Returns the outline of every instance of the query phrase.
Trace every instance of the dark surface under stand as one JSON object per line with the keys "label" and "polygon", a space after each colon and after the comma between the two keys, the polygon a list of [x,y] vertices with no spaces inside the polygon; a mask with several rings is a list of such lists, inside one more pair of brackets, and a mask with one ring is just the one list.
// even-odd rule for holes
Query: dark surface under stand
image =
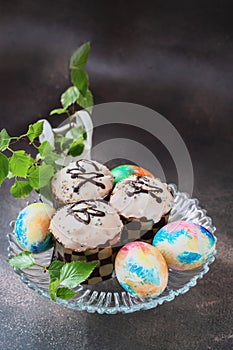
{"label": "dark surface under stand", "polygon": [[[9,194],[10,183],[4,184],[0,191],[0,255],[1,259],[0,272],[0,348],[5,350],[48,349],[132,349],[136,350],[147,349],[174,350],[179,349],[233,349],[233,249],[232,216],[233,207],[232,194],[233,167],[232,156],[233,109],[232,94],[233,31],[231,1],[154,1],[153,6],[148,2],[67,1],[45,1],[36,2],[26,1],[0,1],[0,100],[1,104],[0,127],[6,127],[12,134],[25,130],[27,124],[47,115],[50,110],[59,104],[58,97],[68,84],[67,62],[72,51],[87,39],[92,42],[91,56],[87,67],[93,92],[97,103],[116,101],[132,102],[150,107],[165,116],[176,128],[187,145],[192,159],[194,171],[194,188],[193,197],[198,197],[217,227],[218,247],[217,259],[206,276],[186,294],[153,310],[126,315],[101,315],[69,310],[55,304],[37,294],[24,285],[6,262],[8,245],[6,235],[9,230],[9,223],[23,206],[23,200],[13,200]],[[94,144],[115,136],[124,137],[125,129],[117,128],[96,129]],[[168,182],[176,182],[174,171],[163,163],[164,149],[158,144],[158,151],[156,155],[164,166]]]}

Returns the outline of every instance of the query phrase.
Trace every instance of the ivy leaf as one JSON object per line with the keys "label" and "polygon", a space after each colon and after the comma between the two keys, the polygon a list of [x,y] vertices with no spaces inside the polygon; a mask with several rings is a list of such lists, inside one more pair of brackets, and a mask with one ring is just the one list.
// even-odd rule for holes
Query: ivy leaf
{"label": "ivy leaf", "polygon": [[60,277],[60,271],[61,269],[65,264],[66,263],[58,260],[54,260],[51,264],[48,269],[48,273],[49,273],[51,279],[59,279]]}
{"label": "ivy leaf", "polygon": [[50,180],[54,174],[54,168],[50,165],[44,164],[40,166],[39,167],[39,187],[41,188],[47,185],[50,181]]}
{"label": "ivy leaf", "polygon": [[42,134],[43,130],[43,123],[45,122],[41,121],[38,121],[40,122],[37,122],[33,124],[29,125],[29,127],[26,136],[27,134],[27,136],[31,142],[33,142],[35,138],[36,138]]}
{"label": "ivy leaf", "polygon": [[50,115],[59,114],[57,115],[63,114],[67,112],[67,109],[65,108],[56,108],[58,109],[53,109],[50,113]]}
{"label": "ivy leaf", "polygon": [[62,268],[60,272],[60,284],[65,287],[72,288],[74,288],[87,279],[97,265],[97,262],[92,263],[82,262],[72,262],[70,263],[66,263]]}
{"label": "ivy leaf", "polygon": [[7,157],[1,153],[0,154],[0,186],[2,183],[8,175],[9,169],[9,161]]}
{"label": "ivy leaf", "polygon": [[[9,171],[7,177],[9,179],[16,177]],[[0,169],[0,171],[1,171],[1,170]]]}
{"label": "ivy leaf", "polygon": [[51,178],[54,174],[54,170],[52,166],[50,165],[43,164],[40,166],[34,166],[29,169],[28,175],[28,179],[29,185],[38,190],[39,189],[44,187],[49,183]]}
{"label": "ivy leaf", "polygon": [[82,135],[81,137],[80,137],[71,144],[68,151],[68,155],[70,155],[74,157],[78,156],[82,154],[85,146],[84,145],[84,140]]}
{"label": "ivy leaf", "polygon": [[90,49],[90,42],[86,42],[77,49],[72,55],[70,61],[70,69],[79,69],[83,68],[86,64],[88,60]]}
{"label": "ivy leaf", "polygon": [[80,94],[80,93],[77,87],[75,86],[70,86],[61,96],[61,102],[62,106],[66,109],[76,101]]}
{"label": "ivy leaf", "polygon": [[54,279],[50,281],[49,288],[49,292],[50,296],[53,301],[56,301],[57,289],[57,288],[60,283],[59,279]]}
{"label": "ivy leaf", "polygon": [[76,292],[74,292],[74,291],[70,289],[65,287],[62,287],[57,289],[57,294],[56,292],[57,297],[61,298],[62,299],[67,300],[71,299],[75,294],[76,296]]}
{"label": "ivy leaf", "polygon": [[35,262],[34,257],[32,253],[28,251],[23,251],[25,252],[22,252],[8,260],[7,261],[10,265],[19,269],[22,269],[29,268],[35,265]]}
{"label": "ivy leaf", "polygon": [[40,155],[46,164],[55,166],[54,165],[54,164],[56,160],[60,159],[61,156],[57,153],[54,151],[54,147],[47,141],[44,141],[39,147],[39,151]]}
{"label": "ivy leaf", "polygon": [[0,133],[0,151],[4,151],[8,147],[11,140],[11,138],[7,132],[6,129],[2,129]]}
{"label": "ivy leaf", "polygon": [[65,136],[59,136],[55,137],[55,143],[58,149],[62,152],[68,149],[73,140],[73,138],[63,137]]}
{"label": "ivy leaf", "polygon": [[50,183],[47,184],[47,185],[42,188],[41,187],[39,191],[41,195],[51,202],[53,201],[53,197],[52,196]]}
{"label": "ivy leaf", "polygon": [[53,166],[54,168],[56,160],[60,159],[61,157],[61,155],[60,155],[54,151],[49,150],[49,148],[46,148],[44,151],[43,159],[46,164],[49,165]]}
{"label": "ivy leaf", "polygon": [[38,150],[39,148],[39,152],[41,156],[43,156],[48,152],[50,152],[54,150],[54,147],[47,141],[43,141],[43,143],[39,146]]}
{"label": "ivy leaf", "polygon": [[93,106],[94,102],[93,100],[93,96],[90,90],[88,89],[87,88],[86,95],[87,96],[82,96],[84,95],[80,94],[76,101],[79,105],[85,109],[89,109],[91,110]]}
{"label": "ivy leaf", "polygon": [[86,72],[82,69],[72,69],[71,72],[71,80],[73,83],[78,89],[83,96],[85,96],[87,91],[88,83],[88,76]]}
{"label": "ivy leaf", "polygon": [[11,187],[10,192],[11,193],[13,197],[18,198],[24,198],[28,196],[32,190],[33,188],[29,185],[28,181],[16,181],[14,185]]}
{"label": "ivy leaf", "polygon": [[70,129],[70,132],[73,138],[74,139],[78,138],[83,135],[85,134],[85,128],[82,126],[77,126],[79,127],[74,127]]}
{"label": "ivy leaf", "polygon": [[35,189],[39,189],[40,187],[39,174],[40,170],[38,166],[34,166],[30,168],[28,172],[28,181],[29,185]]}
{"label": "ivy leaf", "polygon": [[20,150],[19,151],[15,151],[12,156],[9,163],[10,167],[10,171],[16,176],[24,177],[25,178],[27,174],[29,166],[31,165],[32,159],[29,155],[24,152],[26,151]]}

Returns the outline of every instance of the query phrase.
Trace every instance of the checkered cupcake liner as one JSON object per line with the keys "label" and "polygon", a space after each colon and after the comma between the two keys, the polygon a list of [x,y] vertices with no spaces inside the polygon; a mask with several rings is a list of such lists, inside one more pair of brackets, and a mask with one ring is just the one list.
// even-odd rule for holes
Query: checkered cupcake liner
{"label": "checkered cupcake liner", "polygon": [[138,240],[151,244],[154,236],[160,228],[167,224],[168,220],[169,214],[166,214],[166,215],[162,217],[160,221],[154,224],[153,220],[148,220],[144,218],[129,220],[122,218],[123,223],[124,225],[123,230],[121,235],[120,244],[121,246],[126,244],[126,243]]}
{"label": "checkered cupcake liner", "polygon": [[90,285],[98,283],[111,278],[114,268],[114,263],[116,255],[120,248],[116,247],[108,246],[101,248],[97,248],[81,252],[74,251],[70,249],[66,248],[59,242],[55,239],[54,254],[54,258],[55,258],[61,261],[68,262],[75,261],[96,262],[98,263],[96,268],[93,271],[89,277],[84,283]]}
{"label": "checkered cupcake liner", "polygon": [[151,243],[154,236],[159,229],[167,223],[169,214],[162,217],[158,223],[154,224],[152,220],[140,219],[127,220],[123,219],[124,225],[120,240],[118,243],[113,246],[108,245],[107,243],[105,247],[100,247],[82,252],[77,252],[70,249],[64,247],[59,241],[55,240],[54,247],[54,254],[53,258],[61,261],[68,262],[74,261],[97,262],[97,266],[87,280],[82,283],[86,284],[91,285],[110,279],[114,270],[114,266],[115,258],[118,252],[122,246],[129,242],[137,240],[143,241],[149,243]]}

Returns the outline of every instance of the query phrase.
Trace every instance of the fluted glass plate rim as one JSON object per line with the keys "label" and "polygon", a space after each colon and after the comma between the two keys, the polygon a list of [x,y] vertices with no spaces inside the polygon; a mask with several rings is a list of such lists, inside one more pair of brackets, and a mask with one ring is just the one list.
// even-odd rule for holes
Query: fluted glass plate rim
{"label": "fluted glass plate rim", "polygon": [[[101,283],[96,285],[97,287],[92,290],[87,287],[80,286],[75,290],[83,293],[81,296],[76,297],[69,300],[57,299],[57,304],[64,306],[68,308],[80,311],[86,311],[90,313],[108,314],[125,313],[130,313],[141,310],[146,310],[154,308],[166,302],[170,302],[180,295],[184,294],[197,284],[198,280],[202,279],[205,274],[209,271],[209,266],[215,261],[216,249],[209,258],[207,262],[198,269],[181,272],[169,270],[169,277],[181,279],[184,274],[193,273],[193,275],[187,282],[176,289],[169,289],[169,284],[166,289],[166,293],[154,298],[143,299],[133,297],[118,286],[121,291],[111,292],[105,291],[101,291]],[[187,193],[179,192],[174,184],[169,185],[174,195],[175,199],[174,206],[170,215],[169,221],[183,220],[195,222],[200,224],[207,228],[210,232],[214,233],[216,229],[212,223],[212,219],[206,215],[206,210],[200,207],[198,199],[190,197]],[[48,284],[45,278],[44,287],[39,286],[39,281],[36,276],[29,278],[26,271],[14,268],[15,273],[19,275],[23,283],[44,297],[50,299],[48,288]],[[8,254],[9,258],[15,255],[19,252],[24,250],[17,244],[17,253],[14,248],[17,243],[14,240],[14,233],[7,234],[9,243]],[[47,257],[52,254],[52,250],[40,253],[41,256],[46,255]],[[40,285],[43,278],[43,271],[41,268]],[[115,282],[116,277],[113,277],[108,283]],[[90,298],[86,301],[85,300],[90,294]],[[115,305],[111,305],[114,300]]]}

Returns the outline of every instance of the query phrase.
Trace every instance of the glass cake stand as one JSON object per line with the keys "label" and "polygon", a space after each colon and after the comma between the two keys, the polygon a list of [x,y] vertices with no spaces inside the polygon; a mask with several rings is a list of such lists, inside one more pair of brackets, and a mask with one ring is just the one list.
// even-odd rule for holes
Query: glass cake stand
{"label": "glass cake stand", "polygon": [[[92,286],[85,285],[81,285],[74,289],[77,293],[73,298],[69,300],[57,299],[57,303],[66,307],[76,310],[84,310],[90,313],[98,312],[100,314],[130,313],[140,310],[145,310],[154,308],[166,302],[172,301],[176,297],[189,291],[190,288],[195,286],[198,280],[202,278],[209,271],[209,266],[215,259],[216,249],[206,263],[200,267],[192,270],[182,271],[175,271],[169,268],[169,275],[168,284],[164,292],[155,298],[148,298],[144,299],[131,296],[121,288],[114,274],[111,279]],[[175,185],[169,185],[174,195],[174,204],[169,218],[169,222],[180,220],[189,221],[200,224],[206,228],[213,234],[216,229],[212,223],[211,218],[206,215],[206,210],[200,208],[198,199],[191,199],[188,194],[178,191]],[[48,290],[49,286],[49,279],[48,274],[38,267],[31,267],[33,268],[21,270],[14,268],[14,271],[20,276],[21,280],[31,288],[46,298],[50,298]],[[9,246],[9,258],[23,251],[23,250],[16,241],[14,233],[8,234]],[[36,261],[43,266],[49,266],[53,252],[53,248],[42,253],[35,254]]]}

